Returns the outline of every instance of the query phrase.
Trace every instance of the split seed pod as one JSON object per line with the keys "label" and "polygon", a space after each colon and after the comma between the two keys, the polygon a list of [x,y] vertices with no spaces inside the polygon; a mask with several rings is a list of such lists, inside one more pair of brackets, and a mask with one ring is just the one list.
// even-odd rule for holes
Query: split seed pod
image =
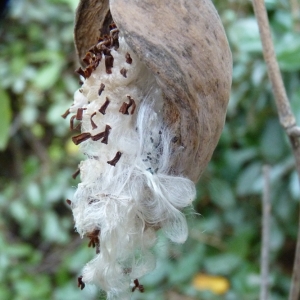
{"label": "split seed pod", "polygon": [[172,241],[182,243],[187,237],[186,220],[180,210],[189,205],[195,196],[195,184],[211,158],[223,128],[231,84],[232,61],[227,39],[219,17],[210,0],[169,1],[145,0],[81,0],[77,11],[75,29],[75,42],[78,55],[83,68],[76,71],[82,76],[83,85],[75,94],[74,102],[69,111],[77,115],[72,117],[80,120],[82,133],[72,139],[88,157],[80,165],[81,182],[72,201],[72,206],[76,229],[82,236],[97,232],[93,239],[97,241],[99,254],[84,268],[82,282],[98,284],[107,294],[108,299],[126,299],[130,281],[135,281],[153,268],[155,263],[150,250],[155,241],[155,231],[160,228]]}

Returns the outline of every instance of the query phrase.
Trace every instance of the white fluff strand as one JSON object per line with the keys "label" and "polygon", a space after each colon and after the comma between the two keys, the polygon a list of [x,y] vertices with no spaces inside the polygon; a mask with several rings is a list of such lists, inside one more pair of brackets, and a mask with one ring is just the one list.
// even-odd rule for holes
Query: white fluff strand
{"label": "white fluff strand", "polygon": [[[107,293],[107,299],[130,299],[130,293],[136,289],[144,290],[137,280],[155,267],[155,260],[150,250],[156,239],[155,231],[160,227],[173,242],[182,243],[186,240],[188,232],[185,216],[181,211],[184,207],[189,206],[195,197],[195,187],[193,182],[186,178],[171,175],[171,157],[178,154],[171,151],[170,144],[173,137],[171,130],[164,125],[162,118],[164,99],[154,77],[130,49],[123,38],[118,36],[118,31],[115,27],[111,32],[110,37],[98,43],[85,58],[90,65],[84,70],[77,71],[84,77],[82,87],[75,92],[73,104],[69,110],[73,115],[70,122],[71,129],[75,129],[77,121],[81,121],[81,133],[73,137],[74,144],[78,144],[87,158],[79,164],[81,181],[71,203],[76,229],[81,236],[90,237],[90,245],[96,246],[96,257],[85,266],[79,281],[82,289],[85,283],[96,284]],[[130,285],[133,281],[135,285],[131,289]]]}

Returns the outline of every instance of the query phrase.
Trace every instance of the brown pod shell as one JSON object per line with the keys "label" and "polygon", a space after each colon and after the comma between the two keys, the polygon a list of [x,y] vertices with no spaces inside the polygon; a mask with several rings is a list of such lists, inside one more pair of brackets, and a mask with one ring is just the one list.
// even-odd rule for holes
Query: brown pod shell
{"label": "brown pod shell", "polygon": [[76,51],[82,65],[84,66],[85,64],[82,60],[85,56],[89,48],[96,44],[99,36],[109,33],[109,26],[112,22],[112,18],[110,13],[109,4],[109,0],[80,0],[76,13],[75,22],[74,35]]}
{"label": "brown pod shell", "polygon": [[[163,92],[166,103],[164,109],[164,117],[165,123],[172,127],[175,134],[173,141],[173,148],[181,147],[181,154],[173,160],[172,174],[184,175],[196,182],[210,160],[223,128],[231,88],[232,68],[232,58],[225,32],[218,14],[210,0],[158,0],[122,0],[100,1],[82,0],[77,13],[75,32],[75,41],[80,59],[97,37],[90,37],[84,41],[84,35],[78,33],[88,24],[81,19],[88,11],[83,12],[79,9],[83,2],[94,3],[94,7],[87,10],[94,10],[93,16],[99,18],[92,23],[89,19],[90,28],[83,29],[92,35],[99,25],[105,33],[103,27],[111,16],[130,47],[144,64],[151,70]],[[94,11],[101,7],[102,13]]]}

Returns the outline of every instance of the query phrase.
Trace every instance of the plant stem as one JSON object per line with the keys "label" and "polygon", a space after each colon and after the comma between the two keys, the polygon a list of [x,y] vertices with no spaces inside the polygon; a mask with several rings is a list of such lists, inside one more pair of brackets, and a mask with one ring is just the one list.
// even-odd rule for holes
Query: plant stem
{"label": "plant stem", "polygon": [[[280,122],[289,137],[296,163],[296,168],[298,175],[298,180],[300,177],[300,144],[299,142],[300,130],[296,125],[296,121],[291,109],[283,82],[276,57],[272,40],[268,18],[264,0],[253,0],[253,4],[254,10],[258,23],[263,49],[263,54],[267,65],[268,73],[271,82],[279,117]],[[293,270],[292,281],[290,291],[289,300],[298,300],[300,291],[300,222],[299,220],[297,243]]]}
{"label": "plant stem", "polygon": [[261,281],[260,300],[264,300],[268,299],[269,285],[269,253],[270,231],[270,213],[271,209],[270,198],[270,168],[267,164],[263,168],[264,185],[262,201],[262,235],[261,258]]}
{"label": "plant stem", "polygon": [[293,19],[293,25],[294,29],[296,32],[300,32],[300,6],[298,0],[290,0],[291,11]]}

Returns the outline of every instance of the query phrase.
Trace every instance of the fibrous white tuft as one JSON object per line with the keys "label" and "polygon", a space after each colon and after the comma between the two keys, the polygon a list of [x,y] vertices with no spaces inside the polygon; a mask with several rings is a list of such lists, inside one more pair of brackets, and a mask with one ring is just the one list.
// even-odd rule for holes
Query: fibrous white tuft
{"label": "fibrous white tuft", "polygon": [[[195,197],[195,187],[193,182],[186,178],[173,175],[175,171],[171,169],[172,158],[178,154],[170,147],[173,137],[172,130],[163,123],[162,111],[165,104],[162,93],[154,77],[131,50],[114,25],[109,35],[103,39],[87,53],[84,61],[90,65],[84,70],[77,70],[84,77],[82,87],[75,92],[74,103],[68,111],[74,114],[70,122],[73,130],[76,120],[81,120],[81,133],[73,138],[74,144],[80,144],[81,151],[86,155],[86,160],[79,164],[81,181],[71,203],[76,229],[81,236],[90,237],[90,245],[96,246],[96,257],[85,266],[79,285],[83,288],[84,282],[96,284],[106,291],[108,299],[126,299],[130,292],[138,288],[143,291],[142,285],[137,285],[138,279],[154,268],[155,260],[150,250],[156,239],[156,230],[161,228],[172,241],[182,243],[186,240],[188,231],[185,216],[180,210],[189,205]],[[136,286],[131,289],[129,284],[134,281]],[[183,150],[178,148],[178,152]]]}

